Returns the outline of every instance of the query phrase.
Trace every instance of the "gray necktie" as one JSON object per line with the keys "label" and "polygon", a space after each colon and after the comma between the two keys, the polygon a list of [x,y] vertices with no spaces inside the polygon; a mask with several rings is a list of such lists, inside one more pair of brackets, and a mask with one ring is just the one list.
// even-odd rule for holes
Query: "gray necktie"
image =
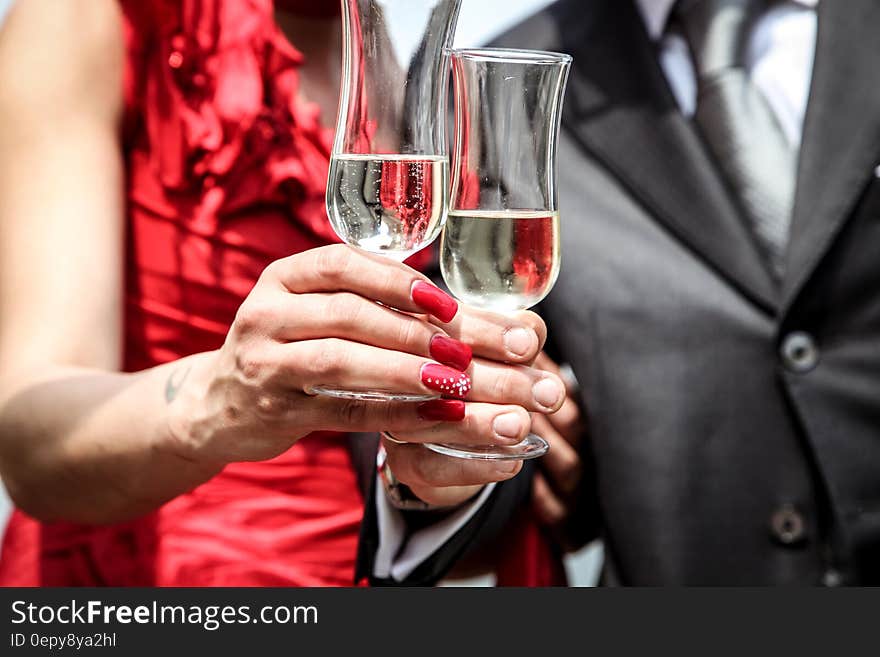
{"label": "gray necktie", "polygon": [[738,198],[756,237],[777,276],[782,274],[792,210],[796,177],[797,151],[788,142],[766,99],[751,81],[744,67],[744,54],[748,32],[755,18],[769,3],[759,0],[680,0],[674,11],[673,24],[679,27],[693,54],[697,78],[698,96],[694,119],[708,147]]}

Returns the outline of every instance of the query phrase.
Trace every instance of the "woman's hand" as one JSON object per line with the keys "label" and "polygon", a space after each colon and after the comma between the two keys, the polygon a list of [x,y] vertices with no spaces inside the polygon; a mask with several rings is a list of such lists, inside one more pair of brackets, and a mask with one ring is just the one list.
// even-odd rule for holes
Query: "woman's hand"
{"label": "woman's hand", "polygon": [[[476,444],[519,441],[529,428],[528,411],[553,412],[564,402],[564,388],[559,378],[522,365],[501,364],[530,362],[538,352],[544,335],[543,323],[533,314],[515,321],[493,314],[468,312],[456,320],[457,304],[410,267],[336,244],[300,254],[270,264],[239,311],[223,347],[210,357],[185,364],[168,378],[171,447],[187,459],[216,463],[273,458],[313,431],[388,431],[410,443],[448,440]],[[309,394],[321,383],[343,388],[378,388],[414,393],[440,392],[451,398],[418,404],[350,401]],[[466,483],[479,484],[513,475],[479,467]],[[465,481],[456,473],[435,472],[426,481],[447,486]],[[471,363],[471,349],[479,356]]]}
{"label": "woman's hand", "polygon": [[540,317],[530,312],[522,312],[510,317],[462,306],[457,317],[445,330],[472,347],[475,358],[469,372],[474,377],[475,389],[483,390],[486,385],[493,386],[501,399],[513,400],[514,406],[501,406],[491,403],[469,403],[463,407],[464,419],[458,424],[440,424],[409,433],[395,431],[394,438],[410,444],[400,444],[385,439],[383,443],[388,454],[388,464],[398,480],[408,485],[419,498],[435,506],[450,506],[462,503],[477,493],[485,483],[509,479],[521,471],[521,462],[463,460],[438,454],[418,444],[426,442],[442,442],[462,444],[517,444],[528,434],[532,427],[532,417],[542,418],[561,408],[566,399],[565,387],[555,371],[544,372],[529,366],[539,355],[546,338],[546,328]]}

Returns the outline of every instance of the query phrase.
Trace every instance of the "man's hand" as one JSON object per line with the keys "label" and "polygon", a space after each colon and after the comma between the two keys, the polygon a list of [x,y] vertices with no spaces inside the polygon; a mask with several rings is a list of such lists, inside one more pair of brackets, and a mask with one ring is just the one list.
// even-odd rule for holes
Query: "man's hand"
{"label": "man's hand", "polygon": [[533,414],[532,432],[550,442],[550,452],[538,461],[539,470],[533,479],[532,506],[538,520],[547,527],[565,551],[574,551],[588,543],[590,523],[582,517],[583,483],[583,466],[580,447],[586,431],[581,412],[576,399],[576,382],[563,375],[558,366],[543,352],[535,362],[535,367],[559,375],[566,384],[568,395],[560,410],[551,415]]}

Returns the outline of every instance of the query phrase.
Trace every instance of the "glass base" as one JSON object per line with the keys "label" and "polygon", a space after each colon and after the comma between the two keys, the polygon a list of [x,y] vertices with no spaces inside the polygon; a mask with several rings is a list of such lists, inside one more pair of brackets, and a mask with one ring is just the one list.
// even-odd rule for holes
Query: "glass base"
{"label": "glass base", "polygon": [[376,389],[365,389],[359,390],[338,388],[331,386],[322,385],[313,387],[307,392],[314,395],[319,395],[346,400],[376,402],[423,402],[441,398],[439,394],[405,393]]}
{"label": "glass base", "polygon": [[428,444],[424,446],[435,452],[452,457],[469,460],[503,461],[526,460],[537,458],[546,454],[549,449],[549,444],[542,438],[531,433],[521,442],[516,445],[510,446],[491,445],[487,446],[474,446],[443,444]]}

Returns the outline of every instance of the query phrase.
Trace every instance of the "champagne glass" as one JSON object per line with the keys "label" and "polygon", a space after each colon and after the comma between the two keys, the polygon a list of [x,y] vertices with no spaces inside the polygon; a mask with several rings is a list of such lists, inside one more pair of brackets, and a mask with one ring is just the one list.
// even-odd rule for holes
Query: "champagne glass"
{"label": "champagne glass", "polygon": [[[339,112],[327,188],[327,209],[332,226],[342,240],[355,247],[401,261],[434,242],[447,218],[448,194],[448,162],[446,124],[449,54],[462,0],[343,0],[343,77]],[[425,401],[439,395],[411,394],[380,389],[346,390],[328,384],[313,387],[310,392],[346,399],[377,401]]]}
{"label": "champagne glass", "polygon": [[[560,270],[560,222],[557,201],[557,148],[563,100],[571,59],[569,55],[536,51],[496,49],[455,50],[452,56],[453,83],[455,92],[455,133],[449,216],[441,238],[441,272],[452,293],[464,303],[498,312],[511,312],[530,308],[542,300],[552,289]],[[476,447],[457,445],[428,445],[432,450],[462,459],[523,460],[543,455],[549,449],[546,440],[531,434],[517,446]]]}

